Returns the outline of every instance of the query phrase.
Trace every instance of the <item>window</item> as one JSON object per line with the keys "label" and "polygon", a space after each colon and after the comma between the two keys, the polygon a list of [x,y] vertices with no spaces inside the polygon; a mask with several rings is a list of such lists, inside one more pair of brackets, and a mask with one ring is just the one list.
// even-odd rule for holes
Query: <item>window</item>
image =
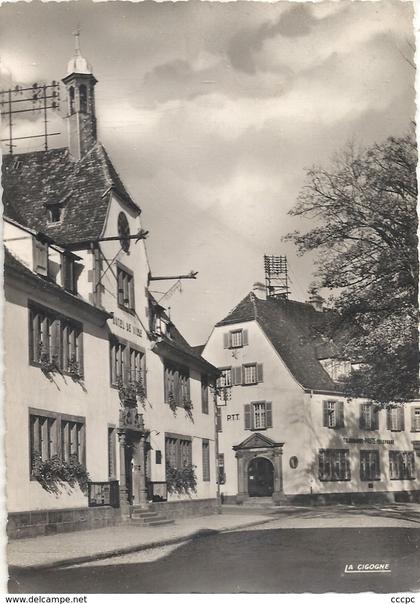
{"label": "window", "polygon": [[253,384],[257,383],[257,379],[256,364],[252,364],[248,365],[244,365],[243,368],[243,384]]}
{"label": "window", "polygon": [[62,457],[65,461],[69,461],[73,456],[80,464],[84,458],[84,422],[65,419],[61,420],[61,451]]}
{"label": "window", "polygon": [[192,443],[190,437],[171,434],[165,434],[165,448],[166,464],[172,468],[179,469],[192,465]]}
{"label": "window", "polygon": [[261,430],[273,427],[272,426],[272,403],[267,401],[256,401],[258,402],[253,402],[244,406],[245,429],[250,430]]}
{"label": "window", "polygon": [[48,245],[45,243],[33,237],[33,270],[40,275],[46,277],[48,276]]}
{"label": "window", "polygon": [[415,479],[415,462],[414,451],[389,451],[390,478],[394,480]]}
{"label": "window", "polygon": [[218,484],[225,484],[226,480],[225,467],[224,454],[219,452],[217,461],[218,463],[218,478],[217,480]]}
{"label": "window", "polygon": [[349,452],[348,450],[334,449],[321,449],[319,452],[319,479],[322,481],[339,481],[350,480],[350,471]]}
{"label": "window", "polygon": [[360,479],[363,481],[371,481],[380,479],[379,458],[379,450],[360,450]]}
{"label": "window", "polygon": [[371,403],[361,403],[360,406],[359,425],[360,429],[369,430],[378,430],[378,412]]}
{"label": "window", "polygon": [[232,368],[223,368],[225,369],[220,369],[221,374],[219,378],[218,379],[218,386],[221,387],[231,387],[232,385]]}
{"label": "window", "polygon": [[142,382],[144,388],[145,386],[145,356],[144,352],[138,350],[131,347],[129,352],[130,356],[130,382]]}
{"label": "window", "polygon": [[411,431],[415,432],[419,432],[420,430],[420,407],[413,407],[415,408],[411,408]]}
{"label": "window", "polygon": [[31,470],[33,470],[37,460],[45,461],[57,454],[57,424],[56,417],[52,414],[47,415],[47,416],[35,413],[30,413],[30,432]]}
{"label": "window", "polygon": [[125,374],[126,361],[125,357],[126,355],[126,345],[122,343],[115,339],[113,339],[110,344],[110,354],[111,376],[111,384],[118,387],[119,381],[126,381],[126,372]]}
{"label": "window", "polygon": [[116,454],[116,430],[113,426],[108,428],[108,479],[115,479],[117,475]]}
{"label": "window", "polygon": [[187,367],[174,365],[165,362],[164,372],[165,403],[169,403],[172,398],[177,406],[184,406],[185,402],[190,400],[189,371]]}
{"label": "window", "polygon": [[323,402],[323,426],[334,429],[344,427],[344,416],[343,401],[334,401],[328,400]]}
{"label": "window", "polygon": [[63,288],[72,293],[77,295],[77,274],[75,258],[72,254],[67,253],[63,253],[61,261],[62,283]]}
{"label": "window", "polygon": [[85,419],[81,417],[72,416],[46,411],[34,409],[30,409],[29,414],[30,436],[30,452],[31,456],[30,463],[31,471],[34,470],[36,461],[40,459],[44,461],[56,456],[68,462],[74,456],[81,464],[85,465]]}
{"label": "window", "polygon": [[393,431],[404,431],[404,409],[402,405],[398,407],[387,408],[387,429]]}
{"label": "window", "polygon": [[129,311],[133,312],[135,308],[134,295],[134,278],[132,273],[118,265],[117,266],[117,295],[118,303],[119,307]]}
{"label": "window", "polygon": [[80,109],[80,110],[83,114],[87,112],[87,90],[86,85],[82,84],[79,88]]}
{"label": "window", "polygon": [[42,365],[54,363],[56,367],[64,372],[75,373],[79,376],[83,376],[83,335],[82,324],[59,315],[50,309],[46,309],[30,303],[29,314],[29,359],[31,364]]}
{"label": "window", "polygon": [[202,413],[207,414],[209,413],[209,395],[208,380],[207,376],[203,375],[201,377],[201,397]]}
{"label": "window", "polygon": [[61,323],[62,358],[62,367],[63,371],[83,376],[83,357],[82,334],[82,327],[79,323],[69,320],[63,320]]}
{"label": "window", "polygon": [[61,220],[63,207],[58,204],[50,204],[47,209],[48,211],[48,222],[51,223],[60,222]]}
{"label": "window", "polygon": [[74,104],[75,96],[75,91],[73,86],[72,85],[69,89],[69,105],[70,103],[69,111],[70,115],[74,114],[75,112],[75,102]]}
{"label": "window", "polygon": [[239,348],[248,345],[248,331],[243,329],[237,329],[223,334],[223,338],[224,348]]}
{"label": "window", "polygon": [[210,461],[209,446],[209,442],[207,439],[203,439],[202,442],[202,452],[203,474],[203,481],[210,481]]}

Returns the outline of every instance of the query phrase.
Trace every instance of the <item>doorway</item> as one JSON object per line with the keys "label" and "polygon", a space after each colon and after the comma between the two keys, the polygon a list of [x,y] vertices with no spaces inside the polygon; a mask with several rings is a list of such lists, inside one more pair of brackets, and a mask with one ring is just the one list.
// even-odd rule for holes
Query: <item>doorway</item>
{"label": "doorway", "polygon": [[250,497],[271,497],[274,490],[274,469],[271,461],[263,457],[258,457],[251,460],[248,466],[248,493]]}

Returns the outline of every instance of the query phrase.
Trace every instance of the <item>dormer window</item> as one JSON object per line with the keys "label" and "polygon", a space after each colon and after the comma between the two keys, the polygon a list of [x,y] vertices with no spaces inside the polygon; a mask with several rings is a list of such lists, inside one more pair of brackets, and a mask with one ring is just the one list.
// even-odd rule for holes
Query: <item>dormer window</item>
{"label": "dormer window", "polygon": [[48,222],[51,223],[60,222],[62,218],[62,215],[63,209],[60,205],[56,204],[57,205],[50,205],[48,208]]}

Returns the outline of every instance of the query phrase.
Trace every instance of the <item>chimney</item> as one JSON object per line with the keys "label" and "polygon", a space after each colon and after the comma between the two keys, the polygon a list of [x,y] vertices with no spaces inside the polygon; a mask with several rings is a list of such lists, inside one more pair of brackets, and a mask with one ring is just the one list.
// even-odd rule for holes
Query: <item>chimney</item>
{"label": "chimney", "polygon": [[266,288],[264,284],[260,282],[256,282],[253,284],[253,288],[252,290],[255,296],[260,299],[265,300],[266,298]]}
{"label": "chimney", "polygon": [[68,128],[68,144],[69,150],[74,159],[79,160],[95,145],[97,140],[96,131],[95,98],[94,91],[94,87],[97,81],[92,72],[92,68],[85,58],[81,54],[79,44],[79,33],[75,32],[75,48],[73,56],[68,63],[67,74],[62,80],[66,87],[68,104],[68,112],[66,117]]}
{"label": "chimney", "polygon": [[318,312],[323,312],[324,301],[325,302],[324,298],[315,291],[310,293],[310,297],[309,298],[308,303],[312,305],[314,309]]}

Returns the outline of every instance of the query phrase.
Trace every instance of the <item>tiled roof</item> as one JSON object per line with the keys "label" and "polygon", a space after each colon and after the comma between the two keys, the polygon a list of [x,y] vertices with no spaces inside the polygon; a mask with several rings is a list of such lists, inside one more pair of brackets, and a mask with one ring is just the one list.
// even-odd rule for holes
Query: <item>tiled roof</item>
{"label": "tiled roof", "polygon": [[28,282],[33,284],[38,290],[48,290],[53,293],[56,298],[69,301],[73,304],[102,317],[102,319],[110,318],[111,314],[93,305],[79,297],[65,290],[57,284],[42,277],[32,271],[17,258],[4,246],[4,272],[6,277],[8,274],[23,278]]}
{"label": "tiled roof", "polygon": [[[130,197],[103,146],[98,142],[80,161],[74,161],[66,148],[3,156],[2,175],[4,214],[23,225],[47,234],[60,244],[73,244],[81,240],[94,240],[100,237],[105,223],[109,200],[108,192],[112,189],[127,203],[140,212],[139,208]],[[63,216],[60,222],[48,223],[48,214],[45,207],[52,204],[63,204]]]}
{"label": "tiled roof", "polygon": [[327,337],[328,312],[318,312],[309,304],[291,300],[259,299],[251,292],[221,321],[216,326],[230,325],[242,322],[256,321],[260,326],[296,380],[306,389],[332,391],[338,392],[341,388],[334,383],[319,361],[326,354],[331,356],[335,349],[334,343]]}

